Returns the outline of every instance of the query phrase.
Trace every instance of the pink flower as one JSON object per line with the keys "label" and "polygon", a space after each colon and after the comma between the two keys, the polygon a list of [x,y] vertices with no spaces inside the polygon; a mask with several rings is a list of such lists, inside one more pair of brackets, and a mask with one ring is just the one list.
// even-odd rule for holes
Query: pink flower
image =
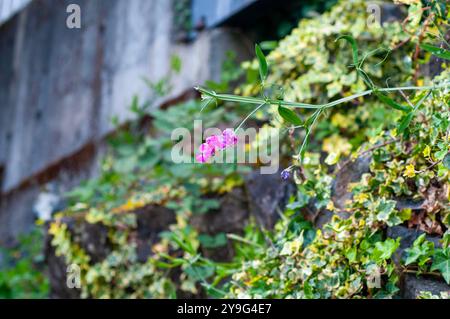
{"label": "pink flower", "polygon": [[204,163],[210,158],[204,155],[206,154],[201,153],[197,155],[196,156],[196,161],[200,163]]}
{"label": "pink flower", "polygon": [[208,161],[210,157],[214,156],[215,152],[226,148],[230,146],[236,145],[238,140],[236,135],[232,129],[227,129],[223,131],[222,135],[215,135],[211,136],[206,139],[206,143],[201,144],[199,148],[200,154],[196,155],[196,160],[201,163],[204,163]]}
{"label": "pink flower", "polygon": [[213,155],[215,151],[214,147],[207,143],[200,144],[199,151],[204,154],[208,154]]}
{"label": "pink flower", "polygon": [[209,137],[205,140],[208,145],[216,150],[224,149],[226,146],[224,140],[225,139],[221,136],[214,135]]}
{"label": "pink flower", "polygon": [[238,140],[237,137],[232,129],[225,129],[222,134],[225,143],[225,147],[236,145]]}
{"label": "pink flower", "polygon": [[209,160],[209,158],[213,156],[215,152],[215,148],[211,146],[211,145],[207,143],[202,143],[199,148],[200,154],[196,155],[196,160],[201,163],[204,163]]}

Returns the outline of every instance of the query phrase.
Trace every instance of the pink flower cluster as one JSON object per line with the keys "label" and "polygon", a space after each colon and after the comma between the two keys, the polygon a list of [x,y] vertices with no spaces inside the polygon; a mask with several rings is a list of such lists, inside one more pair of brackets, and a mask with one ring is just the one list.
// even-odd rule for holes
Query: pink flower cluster
{"label": "pink flower cluster", "polygon": [[196,155],[196,160],[201,163],[207,162],[217,151],[222,150],[230,146],[236,145],[238,140],[236,135],[232,129],[227,129],[223,131],[222,135],[214,135],[207,138],[205,143],[201,144],[199,148],[200,154]]}

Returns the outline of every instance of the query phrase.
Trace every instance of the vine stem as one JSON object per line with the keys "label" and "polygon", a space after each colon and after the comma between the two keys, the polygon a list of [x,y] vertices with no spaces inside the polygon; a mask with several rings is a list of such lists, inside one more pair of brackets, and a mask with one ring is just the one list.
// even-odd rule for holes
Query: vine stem
{"label": "vine stem", "polygon": [[389,92],[412,91],[416,91],[433,90],[450,87],[450,83],[433,86],[411,86],[392,88],[380,88],[368,90],[324,104],[317,104],[319,105],[312,104],[284,101],[284,100],[264,98],[248,97],[226,94],[218,94],[216,92],[197,87],[196,89],[205,96],[220,100],[231,102],[254,104],[265,105],[278,105],[295,108],[314,109],[321,109],[330,108],[340,104],[345,103],[364,96],[370,95],[376,91],[379,92]]}
{"label": "vine stem", "polygon": [[249,118],[261,108],[267,103],[263,102],[250,113],[247,116],[238,126],[235,130],[236,131],[238,131]]}
{"label": "vine stem", "polygon": [[[410,273],[415,274],[419,273],[419,270],[403,268],[402,271],[404,273]],[[421,274],[426,275],[430,275],[438,277],[442,277],[440,273],[434,272],[420,272]]]}
{"label": "vine stem", "polygon": [[[415,171],[416,174],[420,174],[424,173],[429,170],[436,166],[437,165],[443,162],[443,160],[438,160],[440,161],[437,161],[433,163],[424,169],[423,169],[419,171]],[[450,154],[450,150],[449,152],[445,155],[449,155]]]}
{"label": "vine stem", "polygon": [[313,128],[317,120],[320,116],[323,111],[323,108],[322,108],[318,110],[317,110],[313,116],[313,120],[311,124],[307,129],[307,130],[306,134],[299,151],[298,154],[298,159],[303,160],[303,156],[302,155],[304,151],[310,135]]}
{"label": "vine stem", "polygon": [[430,86],[411,86],[391,88],[374,88],[358,93],[324,104],[312,104],[292,102],[276,99],[271,99],[267,97],[247,97],[228,94],[219,94],[211,90],[199,87],[194,88],[201,93],[203,99],[212,99],[232,102],[252,104],[258,104],[258,106],[241,122],[236,130],[240,129],[245,122],[259,109],[266,105],[275,105],[287,107],[309,109],[314,109],[315,111],[312,117],[313,120],[311,126],[307,128],[306,136],[303,141],[298,154],[298,159],[302,162],[302,154],[305,148],[314,125],[318,118],[325,109],[363,97],[378,92],[399,92],[403,95],[403,91],[420,91],[433,90],[450,87],[450,83]]}

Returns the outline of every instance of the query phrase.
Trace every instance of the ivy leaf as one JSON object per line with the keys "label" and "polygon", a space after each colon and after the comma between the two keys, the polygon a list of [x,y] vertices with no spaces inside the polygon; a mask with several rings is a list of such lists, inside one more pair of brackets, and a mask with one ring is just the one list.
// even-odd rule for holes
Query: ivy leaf
{"label": "ivy leaf", "polygon": [[449,171],[450,169],[450,153],[449,153],[444,157],[443,162],[444,167],[446,167]]}
{"label": "ivy leaf", "polygon": [[375,248],[372,254],[372,257],[375,262],[379,263],[390,258],[395,251],[399,246],[400,242],[400,237],[396,239],[398,240],[390,239],[392,238],[387,239],[383,242],[378,242],[375,244]]}
{"label": "ivy leaf", "polygon": [[450,248],[445,248],[447,249],[442,249],[438,250],[434,256],[434,258],[433,263],[431,267],[431,271],[438,270],[440,271],[442,275],[446,282],[450,285]]}
{"label": "ivy leaf", "polygon": [[266,59],[263,52],[258,44],[256,44],[255,47],[255,51],[259,64],[259,70],[261,81],[264,82],[267,77],[268,73],[268,67]]}
{"label": "ivy leaf", "polygon": [[409,265],[415,263],[419,260],[419,264],[423,266],[426,263],[430,260],[430,256],[434,253],[434,243],[432,242],[426,241],[426,234],[422,234],[415,240],[412,247],[405,250],[406,256],[405,265]]}
{"label": "ivy leaf", "polygon": [[302,126],[303,124],[302,120],[298,117],[296,113],[290,109],[282,106],[280,105],[278,108],[278,112],[281,117],[286,121],[294,125],[295,126]]}
{"label": "ivy leaf", "polygon": [[420,248],[421,247],[413,247],[405,250],[406,254],[406,258],[405,263],[406,266],[415,263],[423,254],[423,253]]}
{"label": "ivy leaf", "polygon": [[413,109],[409,106],[402,105],[396,102],[392,99],[386,95],[378,91],[375,91],[374,93],[380,100],[381,101],[387,105],[395,109],[405,112],[409,112]]}
{"label": "ivy leaf", "polygon": [[357,255],[357,250],[355,246],[354,246],[348,250],[347,251],[345,254],[345,256],[349,261],[350,263],[354,263],[356,261]]}
{"label": "ivy leaf", "polygon": [[442,59],[450,60],[450,51],[445,49],[434,46],[429,44],[423,43],[420,46],[422,49],[428,52],[429,52],[435,56]]}
{"label": "ivy leaf", "polygon": [[224,246],[227,244],[227,238],[225,233],[218,233],[218,234],[214,236],[206,235],[208,234],[203,234],[199,235],[199,240],[202,246],[206,248],[216,248]]}
{"label": "ivy leaf", "polygon": [[387,200],[383,199],[381,199],[376,208],[377,212],[376,216],[378,221],[380,221],[384,222],[389,226],[394,226],[399,224],[403,222],[402,221],[396,209],[395,210],[396,204],[396,202],[392,200]]}

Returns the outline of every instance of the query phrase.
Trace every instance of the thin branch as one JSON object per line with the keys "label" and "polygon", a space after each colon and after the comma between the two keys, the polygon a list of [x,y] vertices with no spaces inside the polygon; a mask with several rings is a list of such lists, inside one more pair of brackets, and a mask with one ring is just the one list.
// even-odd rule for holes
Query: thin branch
{"label": "thin branch", "polygon": [[[399,138],[395,138],[397,139],[392,139],[380,144],[378,144],[362,152],[357,155],[356,159],[361,157],[365,155],[374,151],[375,150],[391,144],[395,143],[399,141]],[[337,172],[339,172],[345,167],[353,161],[355,159],[350,158],[344,162],[340,166]]]}
{"label": "thin branch", "polygon": [[[443,162],[443,160],[439,160],[441,161],[437,161],[433,163],[429,166],[426,168],[422,170],[414,172],[417,174],[421,174],[425,172],[430,170],[439,164]],[[450,151],[449,151],[446,156],[449,154],[450,154]]]}

